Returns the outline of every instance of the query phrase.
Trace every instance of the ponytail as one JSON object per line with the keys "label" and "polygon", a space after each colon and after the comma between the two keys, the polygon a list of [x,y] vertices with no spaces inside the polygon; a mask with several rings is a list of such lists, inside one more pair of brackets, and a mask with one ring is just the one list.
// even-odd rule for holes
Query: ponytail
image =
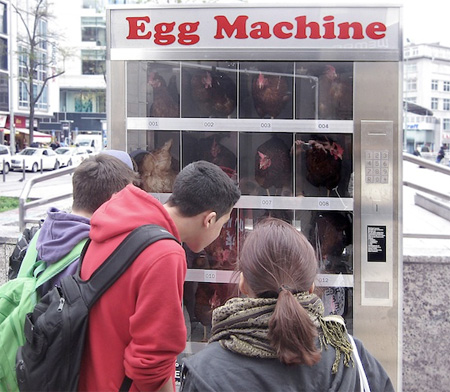
{"label": "ponytail", "polygon": [[268,336],[271,346],[275,350],[280,361],[288,365],[301,364],[312,366],[320,360],[320,352],[315,343],[318,335],[317,329],[311,320],[307,312],[299,303],[292,293],[292,292],[286,289],[281,289],[273,314],[269,321],[269,329]]}

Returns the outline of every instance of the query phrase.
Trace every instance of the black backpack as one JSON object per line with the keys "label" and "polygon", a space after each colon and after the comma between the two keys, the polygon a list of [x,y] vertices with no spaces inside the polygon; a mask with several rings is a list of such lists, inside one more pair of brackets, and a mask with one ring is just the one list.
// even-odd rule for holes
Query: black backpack
{"label": "black backpack", "polygon": [[9,258],[9,263],[8,278],[9,280],[13,279],[17,277],[19,271],[31,240],[40,228],[40,224],[39,226],[33,226],[30,228],[25,228],[24,230],[18,239],[17,243],[14,248],[12,253]]}
{"label": "black backpack", "polygon": [[35,307],[33,312],[27,315],[24,330],[26,341],[24,345],[18,349],[16,360],[16,374],[20,391],[76,391],[78,387],[80,368],[88,322],[89,310],[100,297],[126,270],[143,250],[156,241],[163,239],[172,239],[177,241],[175,237],[163,228],[157,225],[144,225],[132,231],[107,259],[93,274],[89,280],[83,281],[80,277],[82,260],[89,244],[89,239],[86,244],[81,255],[78,269],[76,274],[63,278],[59,287],[55,287],[45,295]]}

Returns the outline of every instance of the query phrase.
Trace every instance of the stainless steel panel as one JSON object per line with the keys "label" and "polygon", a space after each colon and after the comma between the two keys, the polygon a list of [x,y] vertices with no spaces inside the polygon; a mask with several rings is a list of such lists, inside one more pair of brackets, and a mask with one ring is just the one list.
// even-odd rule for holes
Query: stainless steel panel
{"label": "stainless steel panel", "polygon": [[126,150],[127,141],[126,124],[126,85],[125,87],[126,80],[125,76],[126,62],[122,61],[116,61],[112,62],[107,62],[107,77],[109,81],[107,84],[107,102],[109,102],[107,106],[108,148],[113,149],[119,149]]}
{"label": "stainless steel panel", "polygon": [[[389,374],[397,390],[401,390],[401,273],[401,217],[400,192],[401,134],[401,79],[400,64],[396,62],[376,63],[375,62],[355,63],[354,122],[355,195],[354,204],[355,229],[354,243],[359,245],[354,248],[355,269],[354,274],[355,293],[354,304],[354,335],[363,340],[368,349],[383,365]],[[388,153],[388,178],[383,182],[372,184],[367,182],[366,173],[367,165],[366,154],[375,151]],[[367,233],[370,225],[376,230],[381,227],[386,230],[386,262],[368,262]]]}

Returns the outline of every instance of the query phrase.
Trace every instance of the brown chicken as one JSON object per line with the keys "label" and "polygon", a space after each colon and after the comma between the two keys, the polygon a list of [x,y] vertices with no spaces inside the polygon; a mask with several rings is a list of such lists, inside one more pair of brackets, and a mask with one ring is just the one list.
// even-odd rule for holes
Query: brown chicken
{"label": "brown chicken", "polygon": [[172,138],[160,148],[145,154],[138,165],[138,169],[141,179],[141,185],[142,189],[148,192],[159,193],[168,193],[172,192],[173,183],[177,173],[174,169],[174,165],[170,151],[172,146]]}
{"label": "brown chicken", "polygon": [[306,168],[307,172],[306,177],[309,183],[316,187],[326,187],[327,191],[327,196],[329,196],[331,191],[336,189],[341,179],[342,162],[344,150],[339,144],[327,137],[314,139],[307,142],[299,140],[296,141],[297,146],[302,146],[306,148]]}
{"label": "brown chicken", "polygon": [[351,119],[352,115],[353,95],[350,80],[343,81],[340,74],[339,76],[336,72],[336,68],[331,65],[327,65],[324,70],[323,74],[319,78],[319,119]]}
{"label": "brown chicken", "polygon": [[290,195],[292,191],[291,186],[291,161],[289,149],[282,139],[277,136],[274,136],[259,146],[255,155],[255,179],[258,184],[266,190],[267,195],[271,195],[271,188],[275,195],[282,195],[286,196]]}
{"label": "brown chicken", "polygon": [[282,76],[270,75],[264,75],[261,71],[258,76],[253,79],[252,84],[252,94],[254,106],[259,117],[264,118],[267,116],[271,118],[277,118],[287,103],[290,99],[287,78]]}
{"label": "brown chicken", "polygon": [[206,342],[208,339],[208,329],[212,323],[212,313],[214,309],[224,304],[229,297],[230,297],[228,284],[206,283],[199,283],[195,296],[195,308],[194,310],[196,318],[203,326],[203,336],[202,341]]}
{"label": "brown chicken", "polygon": [[230,116],[236,107],[236,102],[237,90],[234,81],[224,73],[212,70],[210,71],[204,71],[193,75],[190,82],[192,100],[193,100],[202,116],[211,117],[217,117],[221,118]]}
{"label": "brown chicken", "polygon": [[220,143],[220,136],[213,136],[201,140],[200,145],[202,151],[202,155],[200,157],[201,160],[205,160],[215,164],[222,168],[230,177],[234,177],[236,175],[236,171],[237,159],[235,154],[230,150],[226,147]]}
{"label": "brown chicken", "polygon": [[179,101],[176,86],[176,80],[175,75],[170,79],[168,87],[162,76],[156,72],[150,72],[148,79],[148,85],[153,88],[153,102],[147,114],[149,117],[179,117]]}

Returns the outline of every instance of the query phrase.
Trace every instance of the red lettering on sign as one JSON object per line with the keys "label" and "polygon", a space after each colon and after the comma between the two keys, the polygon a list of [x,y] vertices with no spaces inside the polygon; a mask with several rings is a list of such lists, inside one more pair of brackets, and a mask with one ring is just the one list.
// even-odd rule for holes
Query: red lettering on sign
{"label": "red lettering on sign", "polygon": [[275,25],[273,31],[275,36],[281,39],[286,39],[292,37],[293,34],[289,32],[289,33],[284,31],[283,29],[286,28],[286,30],[293,30],[294,27],[292,23],[286,22],[280,22],[276,24]]}
{"label": "red lettering on sign", "polygon": [[[374,39],[381,39],[385,37],[384,31],[385,33],[387,29],[386,27],[383,23],[379,22],[373,22],[368,25],[366,29],[366,33],[369,38]],[[377,33],[381,32],[380,33],[380,34]]]}
{"label": "red lettering on sign", "polygon": [[243,39],[248,38],[246,31],[246,21],[248,20],[248,16],[238,16],[233,24],[230,24],[226,16],[220,15],[213,17],[217,22],[217,26],[216,35],[213,37],[217,39],[224,39],[223,30],[229,38],[231,38],[235,30],[236,32],[235,38],[239,39]]}
{"label": "red lettering on sign", "polygon": [[252,30],[253,29],[250,33],[250,37],[254,39],[263,38],[263,39],[267,39],[271,37],[270,28],[270,27],[267,23],[263,22],[256,22],[251,25]]}
{"label": "red lettering on sign", "polygon": [[362,25],[361,24],[356,22],[352,23],[345,22],[338,25],[339,29],[339,34],[338,38],[341,39],[350,39],[350,28],[354,29],[353,30],[353,34],[352,38],[355,39],[362,39],[364,38]]}
{"label": "red lettering on sign", "polygon": [[190,34],[188,33],[193,33],[197,31],[200,22],[196,22],[194,23],[182,23],[179,27],[178,42],[183,45],[193,45],[199,42],[200,38],[199,35],[195,34]]}
{"label": "red lettering on sign", "polygon": [[145,32],[146,27],[144,22],[149,23],[150,23],[150,17],[146,16],[142,17],[127,17],[126,20],[128,21],[129,27],[129,33],[127,37],[127,39],[149,39],[151,36],[151,31],[144,35],[140,34]]}
{"label": "red lettering on sign", "polygon": [[175,26],[175,22],[171,22],[173,23],[160,23],[156,25],[155,26],[155,36],[154,34],[155,39],[154,42],[159,45],[169,45],[175,42],[175,36],[172,34],[167,34],[172,32],[173,31]]}
{"label": "red lettering on sign", "polygon": [[329,23],[324,23],[323,25],[325,29],[325,33],[323,36],[323,38],[328,39],[332,39],[336,38],[334,31],[335,25],[334,27],[334,22],[331,22],[335,19],[334,18],[333,16],[327,16],[323,18],[324,20],[325,21]]}
{"label": "red lettering on sign", "polygon": [[306,23],[306,16],[300,16],[295,18],[297,22],[297,34],[296,32],[295,38],[302,39],[308,38],[306,34],[306,28],[310,28],[310,33],[309,38],[314,39],[318,39],[321,38],[320,31],[320,27],[318,23],[314,22]]}
{"label": "red lettering on sign", "polygon": [[[250,16],[244,15],[239,15],[232,22],[224,15],[218,15],[214,17],[217,23],[214,38],[219,39],[231,38],[238,39],[267,39],[273,36],[279,39],[288,39],[292,38],[299,39],[332,39],[347,40],[351,39],[360,40],[366,37],[375,40],[385,38],[387,29],[386,25],[380,22],[373,22],[365,26],[359,22],[349,22],[335,23],[335,15],[324,15],[322,23],[307,20],[307,16],[303,15],[294,18],[294,23],[287,21],[280,21],[271,26],[268,22],[258,21],[246,26]],[[196,45],[200,40],[200,36],[196,33],[201,22],[187,22],[179,24],[177,33],[177,22],[162,22],[155,25],[152,32],[149,15],[139,17],[127,17],[128,25],[128,34],[127,39],[151,39],[153,34],[155,44],[162,46],[172,45],[175,41],[182,45]]]}

